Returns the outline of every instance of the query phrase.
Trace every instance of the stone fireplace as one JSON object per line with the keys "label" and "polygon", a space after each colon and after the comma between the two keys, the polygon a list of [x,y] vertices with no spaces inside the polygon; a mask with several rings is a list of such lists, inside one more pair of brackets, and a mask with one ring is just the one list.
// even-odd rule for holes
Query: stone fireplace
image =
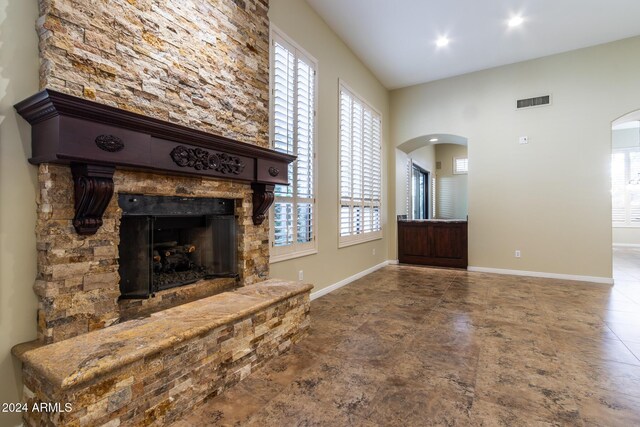
{"label": "stone fireplace", "polygon": [[292,156],[147,117],[53,91],[47,89],[16,105],[16,110],[32,124],[33,163],[39,164],[41,186],[36,233],[40,255],[38,259],[39,275],[35,288],[40,300],[38,315],[39,339],[46,343],[56,342],[129,319],[234,288],[265,280],[268,276],[268,233],[265,213],[272,201],[274,185],[287,183],[286,170]]}
{"label": "stone fireplace", "polygon": [[26,425],[159,425],[175,419],[190,408],[241,379],[299,339],[308,327],[310,285],[269,280],[269,236],[266,212],[273,200],[273,186],[287,183],[286,169],[294,157],[270,150],[268,140],[268,4],[266,0],[175,1],[119,0],[90,2],[71,0],[42,0],[37,28],[40,36],[41,92],[16,105],[16,109],[32,126],[32,163],[38,166],[37,224],[38,274],[34,287],[39,300],[37,318],[38,341],[14,347],[14,354],[22,360],[26,402],[73,402],[70,413],[25,414]]}

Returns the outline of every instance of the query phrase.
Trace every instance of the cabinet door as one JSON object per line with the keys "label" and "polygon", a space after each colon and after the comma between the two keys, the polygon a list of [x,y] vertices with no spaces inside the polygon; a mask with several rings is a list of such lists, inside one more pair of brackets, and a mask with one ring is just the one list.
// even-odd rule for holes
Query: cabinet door
{"label": "cabinet door", "polygon": [[428,238],[429,242],[429,247],[428,256],[436,258],[441,258],[462,259],[466,251],[466,232],[463,236],[464,231],[460,224],[432,224],[429,228]]}
{"label": "cabinet door", "polygon": [[467,223],[444,223],[424,221],[425,222],[398,222],[398,246],[399,262],[404,263],[426,265],[433,266],[467,268]]}

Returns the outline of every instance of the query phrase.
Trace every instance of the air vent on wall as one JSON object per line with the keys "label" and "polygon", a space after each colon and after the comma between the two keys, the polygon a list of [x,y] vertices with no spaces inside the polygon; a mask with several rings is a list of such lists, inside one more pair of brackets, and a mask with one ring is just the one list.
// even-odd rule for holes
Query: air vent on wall
{"label": "air vent on wall", "polygon": [[551,96],[546,94],[545,96],[533,97],[534,98],[521,99],[517,100],[517,109],[527,108],[534,107],[549,105],[551,100]]}

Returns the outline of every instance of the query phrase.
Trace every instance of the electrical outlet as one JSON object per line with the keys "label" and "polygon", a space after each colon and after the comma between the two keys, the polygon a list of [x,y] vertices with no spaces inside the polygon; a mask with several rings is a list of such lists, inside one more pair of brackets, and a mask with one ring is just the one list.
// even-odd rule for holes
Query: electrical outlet
{"label": "electrical outlet", "polygon": [[376,249],[374,249],[376,248],[372,249],[372,255],[374,255],[375,257],[376,253]]}
{"label": "electrical outlet", "polygon": [[519,250],[515,250],[515,257],[517,258],[521,258],[521,251]]}
{"label": "electrical outlet", "polygon": [[300,281],[304,280],[304,275],[303,270],[299,270],[298,275],[298,280]]}
{"label": "electrical outlet", "polygon": [[523,136],[519,137],[519,143],[522,144],[527,144],[528,142],[528,137],[526,136]]}

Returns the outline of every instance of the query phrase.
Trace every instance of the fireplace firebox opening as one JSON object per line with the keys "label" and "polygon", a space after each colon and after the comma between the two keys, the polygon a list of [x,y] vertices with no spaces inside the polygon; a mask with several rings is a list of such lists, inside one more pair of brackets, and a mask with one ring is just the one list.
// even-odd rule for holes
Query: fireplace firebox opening
{"label": "fireplace firebox opening", "polygon": [[192,198],[169,196],[156,196],[120,194],[118,202],[123,212],[120,227],[119,262],[121,299],[137,299],[148,298],[159,291],[194,283],[200,280],[222,277],[237,277],[237,247],[235,205],[234,199],[208,198]]}

